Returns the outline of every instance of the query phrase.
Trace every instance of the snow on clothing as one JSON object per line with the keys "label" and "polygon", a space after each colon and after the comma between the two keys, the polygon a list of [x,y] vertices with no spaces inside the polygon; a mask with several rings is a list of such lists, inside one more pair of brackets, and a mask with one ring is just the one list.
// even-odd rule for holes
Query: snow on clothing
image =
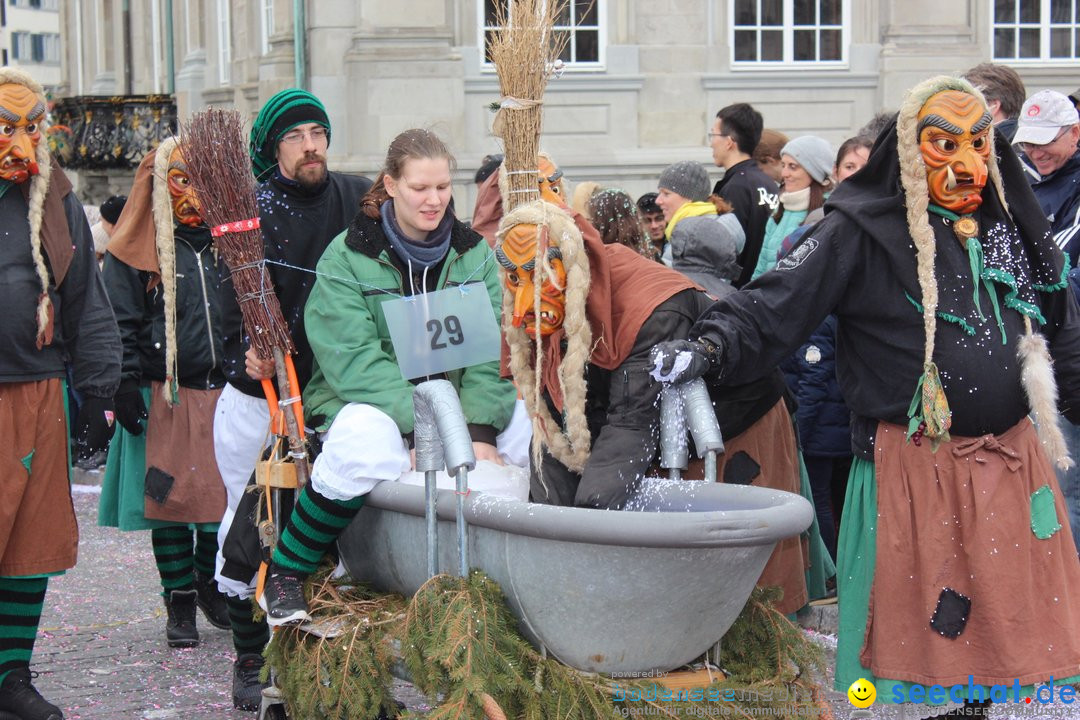
{"label": "snow on clothing", "polygon": [[[150,529],[181,523],[205,524],[214,530],[225,508],[226,496],[214,455],[209,426],[212,421],[214,405],[225,382],[221,369],[222,349],[221,311],[218,283],[225,264],[216,258],[209,228],[174,225],[176,316],[175,337],[180,401],[169,407],[161,393],[166,374],[165,346],[165,307],[163,287],[152,270],[134,268],[119,257],[131,257],[122,247],[112,245],[106,255],[103,274],[117,320],[123,346],[121,390],[154,387],[155,392],[142,394],[149,414],[144,435],[134,436],[120,426],[111,444],[99,506],[98,524],[128,530]],[[147,494],[146,477],[152,467],[157,485]],[[128,215],[116,234],[119,242],[124,242]],[[153,243],[153,237],[141,238],[142,242]]]}
{"label": "snow on clothing", "polygon": [[[306,385],[311,376],[312,356],[304,328],[304,307],[315,280],[313,270],[332,239],[347,226],[359,207],[359,200],[372,185],[368,178],[329,172],[324,185],[310,191],[276,173],[257,189],[257,199],[268,272],[296,349],[293,359],[301,388]],[[229,384],[254,397],[263,398],[261,384],[246,374],[244,356],[249,346],[231,277],[225,276],[220,287],[224,322],[224,373]]]}
{"label": "snow on clothing", "polygon": [[760,169],[755,160],[750,158],[725,169],[725,174],[714,186],[713,193],[721,197],[732,205],[734,214],[744,229],[746,241],[738,260],[742,271],[734,286],[741,287],[749,281],[760,256],[767,222],[775,210],[777,202],[778,185]]}
{"label": "snow on clothing", "polygon": [[1031,176],[1032,188],[1043,212],[1050,222],[1055,242],[1068,256],[1070,269],[1076,267],[1080,256],[1080,151],[1076,152],[1060,169],[1045,177],[1039,178],[1034,170],[1030,170]]}
{"label": "snow on clothing", "polygon": [[[314,269],[332,239],[345,228],[356,213],[361,198],[372,185],[368,178],[328,172],[326,183],[309,192],[276,172],[256,192],[269,274],[297,352],[293,358],[301,390],[310,379],[313,359],[304,328],[304,307],[315,280]],[[242,318],[230,278],[224,277],[220,287],[223,316],[223,369],[227,383],[218,402],[213,431],[217,464],[227,492],[227,507],[219,529],[216,577],[223,592],[246,598],[254,594],[253,572],[238,580],[223,573],[226,562],[222,551],[240,500],[268,440],[269,416],[260,383],[247,376],[244,357],[249,345],[242,327]]]}
{"label": "snow on clothing", "polygon": [[0,484],[0,576],[26,576],[61,572],[75,565],[78,534],[69,488],[68,439],[63,387],[67,361],[71,364],[73,386],[80,392],[97,398],[112,397],[120,381],[120,341],[94,253],[92,236],[84,213],[61,169],[53,162],[42,233],[42,249],[50,274],[49,296],[53,314],[52,342],[37,348],[37,302],[42,289],[31,254],[27,196],[29,182],[11,188],[0,197],[0,234],[3,254],[0,305],[6,309],[0,331],[0,422],[9,450]]}
{"label": "snow on clothing", "polygon": [[[391,247],[380,223],[360,213],[346,231],[333,240],[318,266],[319,275],[305,311],[309,340],[317,362],[310,382],[305,386],[304,403],[309,423],[318,430],[328,430],[338,412],[349,403],[369,404],[390,416],[404,435],[413,432],[412,383],[402,377],[381,306],[386,300],[419,292],[424,281],[419,273],[412,279]],[[506,426],[513,412],[516,393],[513,384],[500,378],[497,361],[445,373],[457,389],[474,440],[494,444],[496,434]],[[481,236],[455,220],[451,231],[449,251],[442,262],[427,272],[427,291],[469,283],[484,286],[494,309],[501,308],[502,291],[493,254]]]}
{"label": "snow on clothing", "polygon": [[[1080,419],[1080,309],[1063,287],[1063,260],[1050,243],[1045,222],[1012,151],[1000,142],[996,147],[1011,217],[988,185],[977,213],[986,269],[975,286],[968,256],[946,219],[932,213],[928,219],[935,234],[939,308],[934,358],[952,409],[952,440],[934,452],[929,438],[918,445],[903,440],[913,393],[922,374],[924,330],[914,247],[909,235],[893,124],[874,147],[867,169],[841,184],[828,203],[825,219],[751,289],[722,299],[690,332],[715,342],[721,351],[720,376],[724,382],[746,382],[785,358],[831,311],[837,315],[837,377],[853,415],[852,442],[862,459],[853,465],[839,546],[840,633],[835,688],[845,688],[861,676],[877,684],[879,698],[889,702],[890,681],[950,684],[974,669],[978,683],[1008,683],[1073,675],[1080,666],[1080,637],[1059,629],[1080,626],[1080,606],[1072,591],[1080,582],[1080,567],[1048,459],[1031,434],[1015,345],[1025,329],[1019,309],[1031,314],[1050,345],[1063,411],[1072,420]],[[972,600],[961,636],[953,641],[928,625],[945,586]],[[889,627],[880,618],[902,618],[902,625]]]}
{"label": "snow on clothing", "polygon": [[784,210],[782,217],[778,220],[774,216],[770,217],[766,226],[762,247],[751,279],[755,279],[775,266],[785,238],[802,225],[808,214],[809,194],[811,188],[807,187],[802,190],[791,193],[780,193],[780,203]]}
{"label": "snow on clothing", "polygon": [[664,252],[670,252],[671,262],[670,267],[688,277],[716,298],[731,291],[733,281],[737,279],[741,271],[737,258],[745,243],[745,234],[735,215],[731,213],[718,215],[714,204],[707,201],[686,203],[675,214],[668,224],[665,234],[669,241]]}

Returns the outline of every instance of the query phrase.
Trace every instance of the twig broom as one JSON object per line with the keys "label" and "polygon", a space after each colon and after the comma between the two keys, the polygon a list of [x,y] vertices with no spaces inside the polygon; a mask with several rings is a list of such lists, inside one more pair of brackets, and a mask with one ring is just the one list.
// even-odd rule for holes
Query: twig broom
{"label": "twig broom", "polygon": [[[196,114],[182,129],[182,146],[189,176],[204,218],[211,227],[215,245],[221,253],[230,271],[247,334],[260,357],[273,359],[278,383],[283,399],[279,405],[273,384],[263,379],[263,389],[268,401],[276,433],[280,435],[280,415],[284,415],[290,447],[289,455],[296,469],[298,485],[303,486],[309,477],[303,434],[303,418],[297,378],[291,355],[295,350],[264,262],[265,256],[254,186],[244,136],[242,119],[239,112],[212,108]],[[287,405],[293,405],[293,412],[281,411]]]}

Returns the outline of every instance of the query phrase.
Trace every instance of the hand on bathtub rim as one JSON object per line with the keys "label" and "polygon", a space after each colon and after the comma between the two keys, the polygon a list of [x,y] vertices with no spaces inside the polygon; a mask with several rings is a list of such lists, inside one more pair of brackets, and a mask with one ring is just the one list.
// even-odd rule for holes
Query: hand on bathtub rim
{"label": "hand on bathtub rim", "polygon": [[704,339],[697,340],[672,340],[659,343],[653,346],[651,356],[653,366],[649,372],[656,381],[665,383],[680,384],[692,381],[706,374],[719,362],[720,352],[718,347]]}
{"label": "hand on bathtub rim", "polygon": [[[488,443],[472,442],[475,460],[479,462],[483,460],[488,461],[503,467],[505,463],[499,454],[496,446]],[[416,470],[416,452],[414,447],[410,451],[410,470]]]}

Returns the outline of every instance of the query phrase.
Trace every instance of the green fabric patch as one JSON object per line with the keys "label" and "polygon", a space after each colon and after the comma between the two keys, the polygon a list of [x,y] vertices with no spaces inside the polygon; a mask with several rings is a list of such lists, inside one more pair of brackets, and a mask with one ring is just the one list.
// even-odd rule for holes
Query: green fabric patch
{"label": "green fabric patch", "polygon": [[0,198],[2,198],[10,188],[16,184],[8,180],[0,179]]}
{"label": "green fabric patch", "polygon": [[1057,516],[1053,492],[1049,485],[1044,485],[1031,494],[1031,526],[1033,534],[1039,539],[1045,540],[1050,538],[1062,528]]}
{"label": "green fabric patch", "polygon": [[21,462],[29,475],[31,472],[31,462],[35,451],[31,450],[26,456],[21,459]]}
{"label": "green fabric patch", "polygon": [[[938,318],[954,324],[958,326],[968,335],[973,337],[976,333],[975,328],[964,319],[955,315],[943,311],[939,311],[935,314]],[[921,303],[916,300],[909,294],[905,292],[905,296],[908,300],[916,309],[921,314],[924,309]]]}

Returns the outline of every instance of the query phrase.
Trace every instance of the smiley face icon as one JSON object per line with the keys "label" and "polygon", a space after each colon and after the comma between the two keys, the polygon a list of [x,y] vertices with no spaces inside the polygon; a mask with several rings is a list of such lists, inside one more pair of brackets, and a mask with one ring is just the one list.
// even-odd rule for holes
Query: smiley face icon
{"label": "smiley face icon", "polygon": [[876,698],[876,688],[871,682],[861,677],[849,687],[847,694],[849,701],[854,707],[862,709],[866,708],[873,704]]}

